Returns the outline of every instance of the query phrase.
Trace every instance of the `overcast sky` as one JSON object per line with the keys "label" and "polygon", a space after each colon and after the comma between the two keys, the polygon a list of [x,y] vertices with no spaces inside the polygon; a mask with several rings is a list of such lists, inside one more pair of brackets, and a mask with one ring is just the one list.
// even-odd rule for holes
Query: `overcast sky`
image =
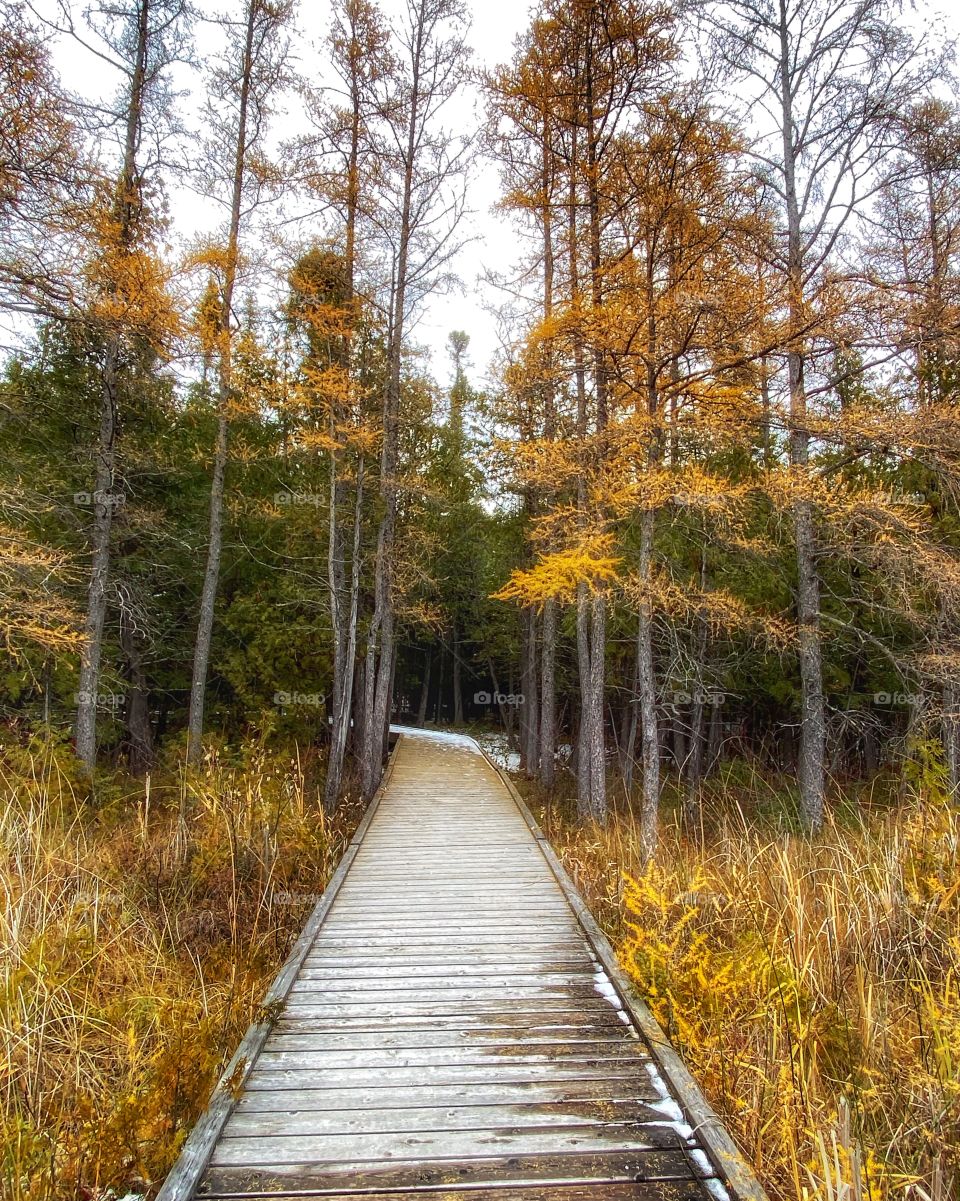
{"label": "overcast sky", "polygon": [[[450,375],[445,343],[451,329],[465,329],[471,336],[470,356],[474,381],[481,384],[498,345],[496,316],[489,310],[498,306],[502,297],[480,281],[485,270],[509,275],[518,255],[517,235],[508,218],[492,212],[499,190],[497,167],[481,160],[476,167],[469,191],[470,215],[465,232],[472,238],[455,265],[463,283],[462,291],[438,296],[426,304],[414,336],[431,351],[435,376],[443,382]],[[510,59],[516,36],[528,25],[530,5],[523,0],[468,0],[473,16],[469,40],[477,63],[488,67]],[[119,82],[100,61],[76,44],[62,38],[55,46],[55,61],[67,85],[90,98],[114,92]],[[298,69],[314,80],[322,79],[326,57],[324,42],[329,16],[327,0],[301,0],[297,20],[299,32],[296,42]],[[176,236],[186,237],[209,225],[220,216],[186,190],[171,188],[171,205]],[[466,89],[449,107],[446,123],[459,131],[476,127],[480,118],[480,98],[475,89]],[[923,28],[942,24],[953,34],[960,30],[960,13],[944,17],[940,5],[909,4],[907,20]],[[204,80],[199,72],[186,72],[178,82],[192,93],[183,102],[189,123],[203,97]],[[240,7],[240,0],[198,0],[199,10],[211,13]],[[196,35],[198,54],[202,56],[215,42],[209,26],[199,23]],[[298,121],[294,104],[278,123],[283,136],[290,136]],[[388,17],[400,12],[402,0],[380,0]],[[54,13],[57,0],[33,0],[38,12]]]}

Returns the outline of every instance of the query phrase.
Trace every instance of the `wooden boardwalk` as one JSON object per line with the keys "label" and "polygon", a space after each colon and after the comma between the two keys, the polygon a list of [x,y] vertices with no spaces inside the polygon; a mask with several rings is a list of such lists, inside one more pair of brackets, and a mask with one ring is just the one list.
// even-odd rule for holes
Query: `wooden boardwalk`
{"label": "wooden boardwalk", "polygon": [[593,1197],[624,1201],[759,1201],[764,1194],[647,1011],[621,975],[611,952],[513,788],[469,738],[403,730],[379,794],[266,1002],[261,1021],[249,1031],[158,1200],[389,1195],[406,1201],[437,1196],[485,1201],[587,1201]]}

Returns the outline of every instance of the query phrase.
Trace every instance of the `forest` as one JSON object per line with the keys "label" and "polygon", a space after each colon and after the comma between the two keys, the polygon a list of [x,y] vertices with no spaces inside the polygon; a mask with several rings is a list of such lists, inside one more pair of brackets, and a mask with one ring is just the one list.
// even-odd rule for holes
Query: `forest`
{"label": "forest", "polygon": [[[950,29],[931,9],[878,0],[537,0],[518,39],[490,63],[472,54],[467,0],[328,0],[317,40],[305,36],[296,0],[230,0],[223,13],[183,0],[2,1],[0,44],[0,305],[5,319],[0,408],[0,932],[0,1177],[10,1201],[153,1196],[382,776],[391,724],[471,729],[501,756],[656,1015],[777,1201],[948,1201],[960,1181],[960,107]],[[477,330],[449,329],[445,354],[431,354],[418,337],[425,309],[479,281],[458,278],[478,171],[500,181],[490,236],[514,247],[512,270],[482,280],[501,348],[490,365],[473,361]],[[65,46],[82,58],[104,95],[83,93],[61,71]],[[184,226],[186,195],[214,216],[199,231]],[[473,126],[456,105],[465,92],[478,98]]]}

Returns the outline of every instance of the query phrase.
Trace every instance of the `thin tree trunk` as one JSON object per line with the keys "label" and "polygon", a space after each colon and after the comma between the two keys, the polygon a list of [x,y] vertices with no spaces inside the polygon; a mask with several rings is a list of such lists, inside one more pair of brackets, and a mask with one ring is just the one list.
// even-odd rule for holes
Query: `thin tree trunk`
{"label": "thin tree trunk", "polygon": [[522,654],[521,687],[524,702],[520,708],[521,752],[521,770],[532,776],[538,775],[539,765],[538,677],[537,668],[537,620],[535,608],[530,607],[522,611]]}
{"label": "thin tree trunk", "polygon": [[722,699],[715,698],[711,701],[705,769],[704,774],[708,775],[714,768],[720,756],[722,739]]}
{"label": "thin tree trunk", "polygon": [[[705,614],[701,611],[697,618],[695,660],[694,687],[691,708],[690,745],[686,768],[686,787],[684,797],[684,819],[688,832],[694,837],[700,838],[702,831],[701,802],[701,788],[703,772],[703,743],[705,670],[709,631]],[[700,588],[704,593],[706,585],[706,551],[704,546],[701,552]]]}
{"label": "thin tree trunk", "polygon": [[544,789],[552,790],[555,784],[556,742],[556,663],[557,607],[554,598],[547,598],[543,608],[541,647],[541,684],[539,742],[539,780]]}
{"label": "thin tree trunk", "polygon": [[[820,582],[816,562],[816,541],[813,510],[810,502],[801,498],[794,507],[798,594],[797,599],[802,710],[799,774],[801,818],[806,829],[814,833],[822,827],[824,810],[826,721],[822,671],[820,619]],[[790,465],[805,470],[808,464],[810,435],[806,427],[807,405],[804,378],[804,356],[798,342],[805,318],[803,244],[796,173],[790,41],[785,0],[780,0],[780,77],[785,196],[787,215],[787,280],[792,342],[787,355],[791,422]]]}
{"label": "thin tree trunk", "polygon": [[604,691],[605,681],[606,600],[602,594],[597,593],[592,597],[591,610],[590,635],[591,639],[590,658],[590,789],[591,817],[603,825],[607,819],[605,723]]}
{"label": "thin tree trunk", "polygon": [[454,724],[461,727],[464,722],[463,699],[462,695],[461,672],[460,645],[457,625],[455,621],[452,628],[452,646],[453,662],[452,679]]}
{"label": "thin tree trunk", "polygon": [[640,642],[638,637],[634,662],[634,670],[632,688],[628,708],[629,716],[627,733],[624,740],[623,757],[623,774],[625,791],[629,797],[633,788],[636,757],[636,745],[639,723],[639,691],[640,665],[639,661],[640,649]]}
{"label": "thin tree trunk", "polygon": [[219,348],[218,418],[211,488],[207,561],[204,578],[194,656],[188,724],[187,760],[195,764],[199,759],[202,747],[206,688],[221,560],[224,487],[228,453],[228,428],[227,411],[232,392],[232,353],[233,297],[236,279],[247,150],[247,124],[252,80],[254,31],[258,0],[247,0],[246,25],[238,115],[237,138],[234,149],[233,186],[221,305]]}
{"label": "thin tree trunk", "polygon": [[79,677],[75,731],[76,752],[84,766],[91,774],[96,764],[96,720],[104,626],[107,607],[113,503],[112,491],[115,465],[117,339],[112,337],[108,346],[103,370],[101,419],[96,462],[96,490],[92,498],[94,516],[92,537],[93,553]]}
{"label": "thin tree trunk", "polygon": [[417,717],[418,726],[422,727],[425,725],[429,696],[432,661],[432,652],[428,647],[425,653],[425,666]]}
{"label": "thin tree trunk", "polygon": [[149,693],[144,670],[139,638],[128,605],[120,605],[120,642],[126,665],[127,692],[125,715],[128,749],[128,764],[131,774],[142,777],[151,770],[153,763],[153,741],[149,710]]}
{"label": "thin tree trunk", "polygon": [[[91,774],[96,764],[96,704],[100,681],[100,667],[110,572],[110,545],[114,502],[112,492],[115,475],[120,337],[114,330],[107,335],[101,384],[101,416],[96,454],[95,491],[93,498],[92,561],[81,658],[74,734],[77,756]],[[136,155],[140,140],[149,45],[149,0],[141,0],[138,13],[137,34],[126,119],[122,169],[114,204],[114,215],[119,224],[118,239],[123,250],[129,250],[133,231],[133,220],[140,203]]]}
{"label": "thin tree trunk", "polygon": [[639,605],[637,647],[638,687],[643,770],[640,827],[641,850],[645,861],[655,852],[657,838],[660,785],[659,739],[653,652],[653,632],[652,605],[648,590],[651,582],[653,537],[655,520],[655,512],[648,510],[642,514],[639,565],[640,586],[644,591]]}
{"label": "thin tree trunk", "polygon": [[593,810],[591,793],[592,777],[590,755],[591,697],[590,633],[589,626],[589,593],[585,583],[580,583],[577,588],[576,605],[576,634],[579,688],[580,694],[580,715],[577,742],[577,810],[581,818],[589,817]]}
{"label": "thin tree trunk", "polygon": [[354,506],[351,557],[351,571],[345,641],[342,651],[339,688],[335,683],[333,714],[333,724],[324,797],[324,805],[327,812],[332,812],[336,805],[342,785],[343,770],[352,708],[356,652],[360,580],[364,459],[359,460]]}

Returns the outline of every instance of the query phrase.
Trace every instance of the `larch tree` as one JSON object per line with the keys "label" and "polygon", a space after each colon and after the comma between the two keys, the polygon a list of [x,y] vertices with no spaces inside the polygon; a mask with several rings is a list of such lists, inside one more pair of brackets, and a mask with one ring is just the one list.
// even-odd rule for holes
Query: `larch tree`
{"label": "larch tree", "polygon": [[[326,93],[310,94],[310,112],[317,136],[317,160],[310,179],[311,189],[336,210],[342,233],[344,274],[343,386],[340,400],[329,409],[329,460],[330,480],[327,565],[333,645],[330,746],[325,787],[325,805],[332,810],[340,794],[353,702],[361,577],[361,528],[365,456],[357,441],[362,432],[361,402],[356,390],[364,369],[356,360],[355,342],[371,308],[363,293],[364,268],[357,241],[376,218],[369,204],[377,177],[379,120],[383,88],[393,68],[389,30],[380,9],[368,0],[338,0],[333,9],[333,25],[328,40],[331,62],[337,77],[333,104],[327,102]],[[352,505],[347,474],[353,474]],[[351,456],[357,461],[348,468]]]}
{"label": "larch tree", "polygon": [[810,394],[817,395],[824,365],[817,349],[817,334],[827,314],[824,291],[839,244],[879,185],[880,168],[890,152],[893,120],[923,88],[923,74],[913,70],[918,60],[915,39],[898,24],[898,6],[886,0],[733,0],[702,5],[697,15],[726,83],[736,79],[749,95],[747,114],[757,172],[778,202],[779,226],[767,250],[777,276],[786,325],[782,353],[786,376],[789,463],[796,481],[796,498],[792,506],[796,559],[796,608],[801,689],[800,807],[804,826],[814,832],[822,825],[825,805],[827,715],[822,666],[821,585],[815,508],[806,482],[811,470]]}
{"label": "larch tree", "polygon": [[381,244],[392,267],[385,289],[387,344],[380,467],[380,513],[374,571],[373,608],[368,630],[363,675],[362,790],[369,798],[380,778],[388,731],[395,663],[394,559],[400,484],[398,477],[402,372],[410,318],[427,292],[438,285],[457,244],[457,228],[464,209],[462,182],[469,157],[469,143],[441,126],[442,111],[465,82],[469,56],[465,41],[466,11],[459,0],[408,0],[394,34],[396,66],[387,85],[383,103],[384,125],[383,180],[378,190],[381,204]]}
{"label": "larch tree", "polygon": [[74,727],[77,756],[89,771],[96,762],[96,720],[104,626],[109,601],[111,542],[115,506],[121,501],[114,489],[117,477],[117,443],[125,366],[137,341],[162,346],[170,337],[174,320],[153,244],[157,221],[149,206],[149,189],[157,186],[155,161],[144,163],[143,144],[145,133],[161,143],[167,68],[184,52],[187,12],[184,0],[140,0],[118,7],[92,9],[85,17],[107,48],[99,54],[121,73],[124,82],[116,106],[105,115],[120,129],[120,167],[118,176],[102,185],[100,202],[94,209],[96,250],[89,267],[90,315],[102,341],[102,355],[99,435],[94,454],[94,477],[90,500],[93,514],[90,536],[92,555]]}
{"label": "larch tree", "polygon": [[246,0],[241,19],[221,18],[227,45],[222,57],[210,68],[210,95],[206,111],[209,134],[203,162],[203,187],[228,210],[223,243],[210,249],[203,257],[217,279],[218,302],[208,314],[213,326],[204,332],[216,358],[216,434],[212,464],[206,565],[202,586],[193,661],[188,723],[187,759],[195,763],[201,755],[206,691],[222,552],[225,480],[228,461],[231,410],[236,401],[232,381],[233,347],[238,326],[235,303],[243,234],[257,208],[272,199],[277,179],[265,155],[272,106],[288,82],[288,31],[294,12],[293,0]]}
{"label": "larch tree", "polygon": [[[674,56],[671,13],[664,7],[617,0],[601,3],[560,0],[544,6],[534,26],[535,45],[515,65],[516,82],[506,89],[505,117],[518,113],[518,130],[533,143],[528,154],[541,167],[527,172],[528,208],[542,217],[545,178],[557,208],[560,247],[565,259],[562,302],[553,294],[556,281],[553,240],[543,258],[551,271],[550,324],[558,323],[557,354],[562,341],[569,349],[568,370],[573,392],[573,427],[580,463],[566,483],[573,487],[576,533],[564,535],[582,551],[607,540],[613,514],[606,509],[603,465],[611,416],[609,352],[600,334],[607,297],[608,273],[620,250],[611,226],[625,199],[612,188],[612,171],[620,155],[622,142],[646,99],[662,87]],[[606,816],[605,674],[607,603],[605,591],[585,577],[577,583],[575,598],[580,709],[577,755],[578,803],[581,812],[603,822]],[[514,94],[529,80],[532,96],[520,107]],[[550,122],[538,117],[545,93],[549,98]],[[569,555],[570,545],[550,554]]]}
{"label": "larch tree", "polygon": [[[880,345],[892,348],[899,368],[893,390],[898,402],[892,421],[873,431],[868,443],[883,447],[898,442],[914,460],[902,468],[914,490],[928,501],[931,522],[947,554],[957,538],[958,506],[954,457],[958,431],[955,412],[960,386],[960,115],[956,103],[939,98],[920,101],[898,115],[901,146],[886,170],[871,237],[867,237],[870,307],[876,313]],[[940,719],[950,793],[956,795],[960,783],[960,632],[951,618],[949,598],[940,593],[927,639],[926,677],[940,692]],[[916,413],[919,427],[912,434],[900,419],[903,412]],[[939,580],[950,580],[950,563],[945,561],[937,572]]]}

